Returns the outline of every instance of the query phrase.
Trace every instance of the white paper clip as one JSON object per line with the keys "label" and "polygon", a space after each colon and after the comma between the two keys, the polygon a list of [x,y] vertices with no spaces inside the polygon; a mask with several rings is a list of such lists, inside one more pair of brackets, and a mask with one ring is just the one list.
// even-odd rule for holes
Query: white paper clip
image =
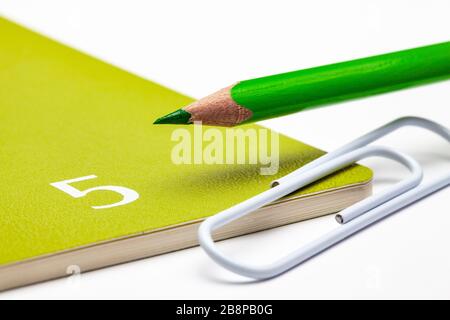
{"label": "white paper clip", "polygon": [[[422,176],[421,166],[410,156],[385,147],[366,145],[400,128],[406,126],[415,126],[430,130],[450,142],[450,130],[436,123],[426,119],[414,117],[407,117],[398,119],[370,132],[338,149],[315,160],[272,183],[272,188],[213,216],[205,220],[201,225],[198,232],[199,243],[211,258],[225,268],[238,274],[257,279],[265,279],[274,277],[290,269],[348,237],[360,230],[406,206],[450,184],[450,172],[443,176],[429,183],[421,184]],[[249,265],[237,262],[221,253],[217,248],[212,238],[212,232],[218,228],[246,215],[259,208],[321,178],[364,158],[375,156],[387,158],[397,161],[407,167],[410,172],[409,177],[380,193],[365,199],[343,210],[336,216],[336,220],[342,225],[282,258],[267,265]]]}

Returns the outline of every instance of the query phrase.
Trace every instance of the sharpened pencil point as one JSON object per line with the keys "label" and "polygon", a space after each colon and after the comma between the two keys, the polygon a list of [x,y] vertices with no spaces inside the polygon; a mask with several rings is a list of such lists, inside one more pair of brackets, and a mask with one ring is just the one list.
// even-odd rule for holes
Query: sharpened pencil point
{"label": "sharpened pencil point", "polygon": [[155,120],[153,124],[191,124],[190,120],[191,116],[191,114],[182,109],[178,109],[178,110],[159,118]]}

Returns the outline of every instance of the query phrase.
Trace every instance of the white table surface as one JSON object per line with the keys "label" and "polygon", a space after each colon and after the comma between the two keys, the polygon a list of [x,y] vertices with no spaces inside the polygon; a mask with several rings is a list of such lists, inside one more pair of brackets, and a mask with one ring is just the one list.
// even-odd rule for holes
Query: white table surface
{"label": "white table surface", "polygon": [[[1,0],[0,14],[81,50],[142,76],[194,97],[200,97],[237,80],[282,72],[450,40],[450,1],[422,1],[360,1],[356,0],[326,1],[196,1],[115,1]],[[446,189],[401,211],[276,279],[264,282],[253,282],[225,271],[213,263],[198,247],[71,277],[0,293],[0,299],[25,298],[209,298],[258,299],[347,298],[450,298],[450,209],[450,189]],[[377,126],[401,116],[412,115],[427,117],[450,127],[450,81],[435,84],[293,115],[263,122],[266,126],[324,149],[331,150]],[[222,242],[221,248],[236,257],[249,261],[267,261],[299,246],[321,233],[336,226],[334,218],[330,216]],[[450,147],[443,140],[419,129],[405,129],[382,141],[411,154],[424,165],[427,178],[450,171]],[[375,193],[401,179],[407,173],[399,166],[383,159],[363,161],[375,171]]]}

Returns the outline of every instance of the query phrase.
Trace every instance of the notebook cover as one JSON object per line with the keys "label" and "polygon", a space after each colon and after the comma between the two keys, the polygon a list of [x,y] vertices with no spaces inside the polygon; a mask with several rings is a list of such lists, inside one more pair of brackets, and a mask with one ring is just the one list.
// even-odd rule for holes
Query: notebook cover
{"label": "notebook cover", "polygon": [[[0,266],[31,258],[117,238],[149,231],[207,217],[266,190],[272,180],[282,176],[323,154],[321,150],[280,135],[280,171],[275,175],[259,175],[260,165],[176,165],[171,160],[173,126],[153,126],[152,120],[192,101],[191,98],[134,75],[26,29],[0,17],[0,216]],[[295,195],[323,191],[369,181],[372,176],[370,169],[355,165],[299,191]],[[99,186],[117,186],[135,191],[139,198],[127,204],[103,209],[91,208],[118,202],[123,197],[113,189],[85,191]],[[50,184],[59,181],[95,175],[89,179],[69,184],[75,189],[63,191]],[[255,124],[242,128],[258,128]]]}

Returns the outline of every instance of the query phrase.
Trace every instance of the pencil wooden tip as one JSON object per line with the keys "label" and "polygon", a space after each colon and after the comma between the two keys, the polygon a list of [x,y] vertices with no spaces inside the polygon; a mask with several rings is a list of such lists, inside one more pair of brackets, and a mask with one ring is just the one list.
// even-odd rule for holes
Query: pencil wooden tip
{"label": "pencil wooden tip", "polygon": [[157,119],[153,124],[183,124],[202,123],[203,125],[226,126],[235,126],[251,118],[252,114],[251,110],[241,106],[234,101],[231,96],[230,90],[232,86],[220,90],[208,96],[196,101],[185,107],[162,117]]}
{"label": "pencil wooden tip", "polygon": [[233,86],[229,86],[201,99],[194,102],[183,109],[191,114],[190,122],[200,122],[204,125],[223,126],[235,126],[252,117],[252,111],[236,103],[231,96],[231,90]]}
{"label": "pencil wooden tip", "polygon": [[191,124],[190,120],[191,116],[192,115],[188,112],[182,109],[179,109],[175,111],[166,115],[155,120],[153,124]]}

